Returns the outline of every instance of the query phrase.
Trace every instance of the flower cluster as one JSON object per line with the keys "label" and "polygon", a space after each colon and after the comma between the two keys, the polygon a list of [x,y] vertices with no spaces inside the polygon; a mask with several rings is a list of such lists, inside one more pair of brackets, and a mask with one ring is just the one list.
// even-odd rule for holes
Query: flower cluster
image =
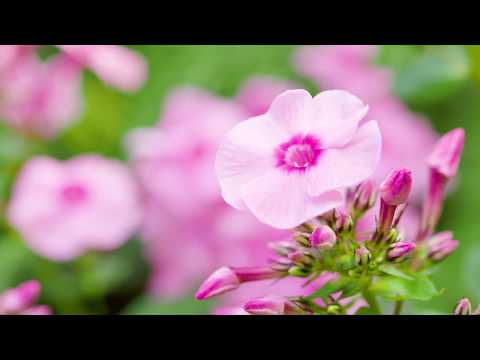
{"label": "flower cluster", "polygon": [[42,62],[36,51],[41,47],[37,45],[0,45],[0,118],[16,129],[28,135],[48,139],[53,137],[70,123],[78,118],[82,109],[81,84],[81,70],[86,68],[92,71],[105,83],[120,90],[129,92],[137,90],[144,82],[146,78],[146,66],[142,57],[121,46],[111,45],[57,45],[59,53]]}
{"label": "flower cluster", "polygon": [[16,287],[17,288],[8,289],[0,293],[0,315],[51,315],[51,309],[45,305],[34,305],[40,295],[41,287],[40,283],[34,280],[24,282]]}
{"label": "flower cluster", "polygon": [[[463,147],[464,133],[462,129],[454,129],[439,140],[428,159],[430,175],[429,187],[424,202],[420,228],[415,236],[402,231],[399,224],[405,212],[412,187],[412,171],[402,168],[392,171],[377,188],[371,179],[378,161],[381,148],[380,134],[376,123],[372,121],[358,125],[369,109],[361,100],[344,91],[325,91],[312,98],[305,90],[285,91],[276,98],[266,113],[239,123],[228,133],[217,154],[216,169],[225,201],[238,209],[249,211],[260,221],[280,229],[291,229],[293,233],[289,241],[271,244],[275,253],[268,265],[248,267],[223,267],[214,272],[202,285],[196,294],[197,299],[202,300],[235,290],[247,283],[265,280],[282,281],[291,278],[301,278],[304,282],[303,290],[293,297],[276,294],[247,301],[242,311],[238,309],[223,313],[274,314],[349,314],[367,304],[372,313],[381,313],[376,296],[396,301],[395,314],[400,312],[403,301],[409,299],[426,300],[438,294],[428,277],[431,265],[446,258],[459,245],[449,231],[434,233],[442,209],[446,183],[456,174]],[[374,228],[359,230],[357,224],[372,207],[378,209]],[[326,273],[335,275],[325,281]],[[310,287],[320,279],[320,286]]]}

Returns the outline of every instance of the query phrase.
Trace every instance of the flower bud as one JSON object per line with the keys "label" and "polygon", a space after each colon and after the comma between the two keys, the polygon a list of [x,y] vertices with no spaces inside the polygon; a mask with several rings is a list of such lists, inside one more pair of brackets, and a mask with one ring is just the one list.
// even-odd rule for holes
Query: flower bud
{"label": "flower bud", "polygon": [[464,130],[461,128],[456,128],[442,136],[436,144],[433,151],[428,158],[428,163],[429,167],[437,171],[447,178],[451,178],[455,176],[457,172],[464,144]]}
{"label": "flower bud", "polygon": [[310,236],[309,241],[312,247],[320,249],[327,249],[332,248],[335,244],[336,240],[336,236],[334,231],[330,227],[326,225],[321,225],[316,228]]}
{"label": "flower bud", "polygon": [[470,315],[472,310],[472,308],[470,300],[467,298],[462,298],[458,303],[454,310],[454,315]]}
{"label": "flower bud", "polygon": [[336,219],[335,225],[336,229],[336,231],[340,233],[345,232],[351,231],[353,227],[353,222],[352,217],[344,213],[338,213]]}
{"label": "flower bud", "polygon": [[39,282],[35,280],[27,281],[14,288],[6,291],[0,296],[0,313],[5,314],[17,314],[21,312],[32,305],[37,299],[41,291],[41,287]]}
{"label": "flower bud", "polygon": [[248,301],[244,306],[244,310],[249,313],[253,315],[284,315],[295,314],[299,313],[299,309],[294,303],[283,297],[275,295],[270,295],[268,296]]}
{"label": "flower bud", "polygon": [[364,265],[368,264],[371,258],[371,254],[369,250],[366,247],[362,246],[355,250],[355,260],[358,265]]}
{"label": "flower bud", "polygon": [[304,233],[302,233],[294,236],[294,239],[299,246],[304,247],[310,247],[309,237],[310,236]]}
{"label": "flower bud", "polygon": [[393,244],[390,246],[387,252],[387,256],[388,260],[393,261],[401,261],[405,259],[416,247],[415,243],[411,242],[402,241]]}
{"label": "flower bud", "polygon": [[364,212],[371,208],[375,204],[377,193],[375,187],[375,182],[372,180],[367,180],[360,185],[356,192],[354,197],[354,201],[353,205],[355,210],[362,212]]}
{"label": "flower bud", "polygon": [[412,182],[411,171],[407,169],[400,169],[392,172],[383,182],[380,186],[379,190],[380,194],[382,200],[389,205],[393,205],[397,206],[406,203],[412,187]]}
{"label": "flower bud", "polygon": [[203,300],[237,289],[241,283],[245,282],[262,280],[276,278],[282,276],[283,273],[270,267],[243,267],[239,268],[223,267],[214,272],[200,287],[195,296],[197,300]]}
{"label": "flower bud", "polygon": [[288,273],[289,275],[297,277],[304,277],[308,276],[311,272],[308,268],[307,270],[304,266],[293,266],[289,268]]}
{"label": "flower bud", "polygon": [[425,244],[427,248],[429,258],[434,261],[439,261],[445,258],[449,255],[458,247],[459,243],[458,241],[453,239],[453,234],[449,231],[445,231],[436,234],[432,236],[425,241]]}
{"label": "flower bud", "polygon": [[272,242],[268,243],[268,247],[273,250],[279,255],[282,256],[286,256],[291,252],[297,250],[297,248],[292,242],[286,241],[278,241],[276,242]]}

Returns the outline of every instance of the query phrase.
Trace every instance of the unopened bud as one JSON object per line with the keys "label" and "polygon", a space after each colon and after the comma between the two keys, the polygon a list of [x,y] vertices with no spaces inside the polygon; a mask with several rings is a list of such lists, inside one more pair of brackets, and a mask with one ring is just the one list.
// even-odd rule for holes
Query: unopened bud
{"label": "unopened bud", "polygon": [[470,300],[467,298],[462,298],[458,303],[455,308],[454,311],[454,315],[470,315],[472,311],[472,308]]}
{"label": "unopened bud", "polygon": [[355,194],[354,201],[353,205],[355,210],[362,212],[364,212],[371,208],[375,204],[377,193],[375,187],[375,182],[372,180],[367,180],[360,185]]}
{"label": "unopened bud", "polygon": [[453,234],[449,231],[445,231],[436,234],[432,236],[425,241],[429,258],[434,261],[438,261],[442,260],[452,253],[458,246],[459,242],[453,239]]}
{"label": "unopened bud", "polygon": [[340,233],[344,232],[348,232],[352,230],[353,226],[353,222],[352,217],[344,213],[338,213],[337,216],[335,224],[336,228],[336,231]]}
{"label": "unopened bud", "polygon": [[330,227],[326,225],[321,225],[316,228],[310,236],[309,241],[312,247],[320,249],[327,249],[331,248],[335,245],[336,239],[336,235],[334,231]]}
{"label": "unopened bud", "polygon": [[411,242],[407,242],[403,241],[404,242],[398,242],[391,245],[388,250],[387,255],[388,260],[392,261],[396,261],[398,262],[404,260],[416,247],[415,243]]}
{"label": "unopened bud", "polygon": [[428,159],[429,168],[435,169],[444,176],[448,178],[452,178],[456,175],[462,152],[464,143],[464,130],[460,128],[456,128],[447,133],[440,138],[435,146],[435,147]]}
{"label": "unopened bud", "polygon": [[407,169],[394,170],[385,180],[384,180],[379,189],[380,195],[383,201],[389,205],[393,205],[397,206],[406,203],[412,187],[412,182],[411,171]]}
{"label": "unopened bud", "polygon": [[369,250],[366,247],[362,246],[355,250],[355,260],[358,265],[365,265],[369,263],[371,258],[371,254]]}
{"label": "unopened bud", "polygon": [[292,302],[286,298],[281,296],[274,295],[270,295],[265,297],[254,299],[247,302],[244,306],[244,310],[249,313],[253,315],[283,315],[296,314],[300,313],[300,309]]}

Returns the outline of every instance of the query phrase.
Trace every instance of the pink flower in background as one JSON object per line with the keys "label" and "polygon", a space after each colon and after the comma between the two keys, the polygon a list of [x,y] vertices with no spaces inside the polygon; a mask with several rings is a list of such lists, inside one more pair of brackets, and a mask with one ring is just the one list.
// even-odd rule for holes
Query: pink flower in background
{"label": "pink flower in background", "polygon": [[7,211],[7,216],[10,222],[20,233],[28,245],[36,252],[52,260],[61,261],[70,260],[90,250],[108,251],[120,247],[138,226],[141,218],[141,211],[136,184],[127,168],[119,162],[92,155],[84,155],[63,162],[47,157],[34,157],[25,164],[18,175]]}
{"label": "pink flower in background", "polygon": [[287,90],[291,90],[300,88],[300,86],[292,82],[266,76],[256,76],[250,78],[246,81],[244,83],[240,89],[235,99],[236,101],[247,113],[251,117],[264,114],[269,108],[276,96]]}
{"label": "pink flower in background", "polygon": [[428,172],[425,166],[425,162],[438,137],[426,120],[421,116],[410,111],[392,92],[393,82],[393,77],[390,70],[375,65],[374,60],[379,47],[369,45],[363,46],[356,45],[352,46],[338,45],[336,46],[311,46],[300,48],[295,55],[294,60],[296,66],[301,74],[311,79],[321,88],[334,88],[347,90],[357,95],[369,104],[370,110],[364,121],[371,119],[378,121],[383,140],[382,153],[378,168],[373,177],[380,183],[393,169],[404,167],[413,171],[413,188],[411,196],[413,203],[419,204],[422,194],[426,191],[428,184]]}
{"label": "pink flower in background", "polygon": [[82,109],[81,84],[81,70],[87,67],[98,75],[100,79],[109,85],[124,91],[134,91],[139,89],[146,80],[146,69],[145,60],[139,55],[124,47],[113,45],[58,45],[62,52],[42,62],[35,52],[40,45],[0,45],[0,118],[8,123],[13,127],[27,134],[49,139],[80,117]]}
{"label": "pink flower in background", "polygon": [[116,45],[57,45],[63,52],[78,62],[79,66],[88,68],[94,72],[99,78],[107,84],[122,91],[136,91],[142,86],[146,79],[147,71],[144,58],[125,47]]}
{"label": "pink flower in background", "polygon": [[82,108],[81,87],[81,80],[79,68],[67,57],[59,55],[48,62],[42,63],[34,56],[26,56],[19,60],[0,76],[0,115],[9,121],[11,126],[23,132],[45,138],[51,138],[68,125],[79,117]]}
{"label": "pink flower in background", "polygon": [[188,87],[175,90],[167,98],[158,124],[154,128],[133,130],[128,136],[126,142],[132,165],[143,190],[146,210],[142,230],[142,237],[145,242],[145,253],[152,266],[153,274],[150,281],[150,291],[160,298],[170,298],[184,295],[222,263],[240,266],[254,262],[265,262],[270,253],[265,245],[269,242],[282,239],[287,233],[273,229],[258,222],[252,215],[234,210],[223,201],[214,171],[215,153],[225,133],[233,126],[246,117],[245,112],[235,103],[210,94],[198,88]]}
{"label": "pink flower in background", "polygon": [[225,201],[237,209],[248,210],[261,221],[276,228],[283,229],[293,228],[314,217],[341,205],[344,201],[342,191],[346,187],[356,185],[372,175],[379,159],[381,147],[381,139],[377,124],[373,120],[359,127],[358,123],[363,119],[368,110],[368,106],[354,96],[344,91],[335,90],[322,92],[313,98],[304,90],[285,91],[275,99],[267,113],[244,121],[237,125],[228,133],[217,154],[215,167]]}
{"label": "pink flower in background", "polygon": [[40,283],[35,280],[31,280],[22,283],[15,288],[5,290],[0,293],[0,315],[50,315],[52,312],[48,306],[44,305],[34,305],[40,295],[41,287]]}

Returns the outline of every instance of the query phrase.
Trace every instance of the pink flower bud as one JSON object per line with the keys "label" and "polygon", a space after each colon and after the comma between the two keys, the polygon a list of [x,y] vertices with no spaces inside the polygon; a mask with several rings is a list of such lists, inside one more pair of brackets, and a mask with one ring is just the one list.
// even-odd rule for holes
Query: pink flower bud
{"label": "pink flower bud", "polygon": [[344,213],[339,213],[336,215],[336,219],[335,226],[337,231],[340,232],[350,231],[352,229],[353,225],[353,221],[350,215],[348,215]]}
{"label": "pink flower bud", "polygon": [[332,248],[335,244],[336,240],[336,236],[334,231],[330,227],[326,225],[321,225],[316,228],[310,236],[309,239],[311,246],[315,248],[324,249]]}
{"label": "pink flower bud", "polygon": [[415,243],[411,242],[401,241],[391,245],[388,250],[387,255],[388,260],[393,261],[400,261],[402,260],[412,252],[416,247]]}
{"label": "pink flower bud", "polygon": [[238,288],[240,284],[240,281],[235,273],[231,268],[227,267],[222,267],[217,270],[211,275],[207,279],[200,287],[195,296],[197,300],[204,300],[212,297]]}
{"label": "pink flower bud", "polygon": [[40,283],[35,280],[31,280],[23,283],[13,289],[9,289],[0,295],[0,313],[5,314],[16,314],[21,312],[25,309],[32,305],[37,299],[40,293],[41,289]]}
{"label": "pink flower bud", "polygon": [[464,143],[464,130],[461,128],[456,128],[447,133],[440,138],[428,159],[429,168],[435,169],[444,176],[448,178],[452,178],[456,175],[462,152]]}
{"label": "pink flower bud", "polygon": [[355,250],[355,260],[358,265],[364,265],[368,263],[370,261],[371,255],[370,251],[365,247],[363,245]]}
{"label": "pink flower bud", "polygon": [[459,243],[458,241],[453,239],[453,234],[449,231],[445,231],[436,234],[427,239],[425,242],[428,252],[428,257],[435,261],[439,261],[443,259],[449,255],[458,247]]}
{"label": "pink flower bud", "polygon": [[361,211],[365,211],[371,208],[375,203],[377,194],[375,185],[374,181],[370,179],[362,183],[357,190],[355,194],[354,201],[354,209]]}
{"label": "pink flower bud", "polygon": [[407,169],[394,170],[385,180],[384,180],[379,189],[382,200],[389,205],[393,205],[397,206],[406,203],[411,190],[412,184],[412,180],[411,171]]}
{"label": "pink flower bud", "polygon": [[268,296],[248,301],[244,306],[244,310],[249,313],[255,315],[283,315],[294,314],[300,312],[297,306],[287,299],[283,297],[275,295],[270,295]]}
{"label": "pink flower bud", "polygon": [[471,313],[472,308],[470,300],[467,298],[462,298],[458,303],[454,310],[454,315],[470,315]]}
{"label": "pink flower bud", "polygon": [[275,278],[282,276],[283,273],[270,267],[243,267],[239,268],[223,267],[214,272],[200,287],[195,296],[197,300],[203,300],[237,289],[242,282],[257,281]]}

